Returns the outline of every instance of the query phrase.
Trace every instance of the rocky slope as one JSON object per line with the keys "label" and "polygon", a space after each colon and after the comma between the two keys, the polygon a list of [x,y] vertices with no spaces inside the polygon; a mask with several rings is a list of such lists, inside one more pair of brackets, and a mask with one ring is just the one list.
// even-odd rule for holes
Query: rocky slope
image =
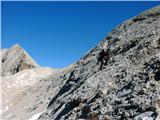
{"label": "rocky slope", "polygon": [[50,80],[51,78],[54,79],[61,73],[62,73],[62,70],[47,68],[31,68],[33,69],[24,70],[17,73],[13,75],[7,76],[2,77],[1,79],[2,87],[1,91],[2,95],[2,106],[1,110],[2,114],[2,118],[5,120],[28,120],[31,116],[44,110],[48,103],[50,98],[53,94],[53,89],[51,85],[54,81]]}
{"label": "rocky slope", "polygon": [[[32,84],[29,88],[24,90],[22,95],[17,95],[21,97],[16,104],[2,114],[4,119],[9,120],[14,119],[21,120],[38,118],[40,120],[60,120],[58,119],[67,120],[85,119],[102,120],[160,120],[160,6],[150,9],[131,19],[126,21],[117,27],[105,37],[106,38],[79,60],[79,61],[68,67],[60,70],[56,70],[52,73],[38,80],[36,84]],[[99,53],[106,45],[109,46],[110,57],[108,63],[104,66],[102,70],[98,70],[100,66],[97,63],[97,57]],[[24,70],[14,75],[10,77],[16,76],[15,77],[24,72]]]}
{"label": "rocky slope", "polygon": [[[126,21],[122,24],[116,28],[110,33],[106,37],[102,42],[93,49],[85,56],[80,59],[74,66],[75,80],[73,81],[68,78],[66,73],[63,77],[63,82],[60,86],[59,90],[57,91],[48,105],[47,110],[40,116],[39,120],[50,119],[58,120],[61,119],[68,119],[72,120],[79,119],[92,119],[99,120],[97,119],[108,120],[142,120],[151,120],[160,119],[160,7],[156,7]],[[110,48],[110,58],[107,65],[102,71],[99,71],[99,67],[96,63],[98,54],[101,50],[102,47],[108,45]]]}
{"label": "rocky slope", "polygon": [[54,69],[46,67],[40,67],[27,53],[20,45],[16,44],[9,49],[4,49],[1,51],[2,67],[1,76],[1,80],[0,82],[2,86],[1,87],[0,96],[2,99],[0,102],[0,114],[2,115],[2,119],[7,120],[26,120],[36,113],[39,112],[43,111],[47,105],[50,98],[49,97],[53,95],[53,91],[51,85],[53,81],[49,79],[51,78],[54,79],[65,71],[70,67],[62,69]]}

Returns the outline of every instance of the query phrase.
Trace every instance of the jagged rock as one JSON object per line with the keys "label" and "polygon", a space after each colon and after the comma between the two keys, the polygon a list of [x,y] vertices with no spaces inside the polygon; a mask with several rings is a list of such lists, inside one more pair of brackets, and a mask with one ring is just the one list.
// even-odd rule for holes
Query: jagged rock
{"label": "jagged rock", "polygon": [[12,75],[16,73],[25,69],[33,68],[38,67],[40,66],[29,56],[27,52],[20,47],[21,46],[17,44],[13,46],[9,49],[3,49],[1,52],[1,58],[2,56],[1,61],[2,67],[1,76]]}
{"label": "jagged rock", "polygon": [[[160,51],[159,47],[160,25],[160,8],[159,6],[144,12],[138,16],[126,21],[121,25],[114,29],[100,44],[90,51],[87,55],[83,57],[75,64],[74,68],[76,79],[71,83],[67,78],[63,80],[63,84],[61,84],[61,88],[57,93],[51,100],[46,111],[38,119],[56,119],[58,116],[58,119],[91,119],[91,116],[96,116],[95,119],[105,119],[105,115],[108,115],[110,119],[116,120],[143,119],[156,119],[159,113],[156,112],[158,108],[154,105],[160,95],[159,84],[159,69]],[[104,67],[102,71],[99,71],[99,66],[95,63],[97,63],[97,56],[100,51],[106,44],[110,46],[110,58],[108,62],[107,66]],[[81,108],[79,106],[75,107],[79,110],[76,111],[75,108],[70,109],[65,113],[62,111],[67,111],[62,106],[57,108],[58,104],[67,104],[70,100],[79,97],[86,99]],[[63,90],[68,89],[60,94],[59,93]],[[51,112],[56,110],[57,111],[53,113]],[[48,115],[44,114],[48,112]]]}
{"label": "jagged rock", "polygon": [[[28,90],[24,92],[33,94],[31,98],[26,95],[23,96],[16,106],[6,113],[9,117],[3,117],[7,120],[15,118],[23,119],[28,119],[37,114],[39,114],[39,120],[74,120],[78,119],[113,120],[137,120],[141,119],[154,120],[159,120],[160,112],[160,106],[159,102],[160,98],[160,82],[159,78],[160,66],[160,6],[158,6],[140,14],[138,16],[126,21],[117,27],[105,37],[105,39],[74,64],[64,69],[58,71],[55,76],[50,76],[41,80]],[[110,51],[110,57],[106,66],[105,64],[102,70],[98,69],[100,67],[97,63],[97,58],[100,51],[108,44]],[[27,101],[24,100],[26,99],[34,101],[27,105]],[[18,108],[19,112],[12,112]],[[33,96],[38,96],[37,99]]]}

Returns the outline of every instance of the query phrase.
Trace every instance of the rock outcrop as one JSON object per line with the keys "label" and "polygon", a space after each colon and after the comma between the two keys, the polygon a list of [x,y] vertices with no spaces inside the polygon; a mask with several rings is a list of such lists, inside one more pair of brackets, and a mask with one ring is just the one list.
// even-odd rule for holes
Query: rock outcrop
{"label": "rock outcrop", "polygon": [[3,49],[1,52],[1,66],[2,64],[1,76],[12,75],[16,73],[25,69],[33,68],[38,67],[40,66],[29,56],[27,52],[20,47],[21,46],[17,44],[13,46],[9,49]]}
{"label": "rock outcrop", "polygon": [[[5,120],[17,119],[20,120],[31,119],[38,115],[38,120],[75,120],[80,119],[103,120],[160,120],[160,6],[157,7],[150,9],[131,19],[124,22],[107,35],[103,41],[101,42],[78,61],[70,66],[63,69],[59,69],[48,75],[47,77],[41,78],[33,85],[29,89],[25,89],[19,99],[15,106],[11,108],[2,115]],[[96,63],[98,55],[106,45],[108,46],[109,52],[109,58],[107,64],[103,66],[102,70],[100,70],[100,65]],[[24,70],[15,74],[15,76],[23,72]]]}

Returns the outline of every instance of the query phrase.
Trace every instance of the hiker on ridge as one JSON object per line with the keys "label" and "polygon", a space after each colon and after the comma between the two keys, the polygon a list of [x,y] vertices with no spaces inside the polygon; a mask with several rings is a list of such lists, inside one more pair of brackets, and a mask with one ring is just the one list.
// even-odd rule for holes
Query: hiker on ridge
{"label": "hiker on ridge", "polygon": [[102,50],[99,52],[98,57],[98,63],[97,61],[98,65],[100,62],[100,70],[102,70],[102,69],[105,64],[106,66],[109,59],[109,48],[106,46],[104,46]]}

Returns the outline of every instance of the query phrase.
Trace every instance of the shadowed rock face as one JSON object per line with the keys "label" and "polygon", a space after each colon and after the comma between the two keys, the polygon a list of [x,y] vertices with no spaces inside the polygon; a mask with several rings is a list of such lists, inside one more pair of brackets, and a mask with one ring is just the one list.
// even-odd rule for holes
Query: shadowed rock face
{"label": "shadowed rock face", "polygon": [[1,57],[2,55],[1,61],[2,67],[1,76],[12,75],[16,73],[25,69],[33,68],[38,67],[40,66],[28,55],[26,51],[21,48],[18,44],[17,44],[13,46],[9,49],[5,49],[1,51]]}
{"label": "shadowed rock face", "polygon": [[[3,115],[6,120],[14,119],[14,118],[22,120],[32,118],[39,113],[43,112],[38,119],[41,120],[74,120],[78,119],[111,120],[160,120],[160,56],[160,5],[144,12],[138,16],[124,22],[107,35],[104,40],[74,64],[66,68],[59,70],[54,74],[44,78],[28,89],[24,91],[24,93],[19,101],[16,105]],[[110,57],[107,64],[103,68],[102,70],[99,70],[100,65],[97,64],[97,57],[100,52],[107,44],[109,47]],[[30,96],[26,95],[30,92]],[[27,102],[31,100],[33,102]]]}

